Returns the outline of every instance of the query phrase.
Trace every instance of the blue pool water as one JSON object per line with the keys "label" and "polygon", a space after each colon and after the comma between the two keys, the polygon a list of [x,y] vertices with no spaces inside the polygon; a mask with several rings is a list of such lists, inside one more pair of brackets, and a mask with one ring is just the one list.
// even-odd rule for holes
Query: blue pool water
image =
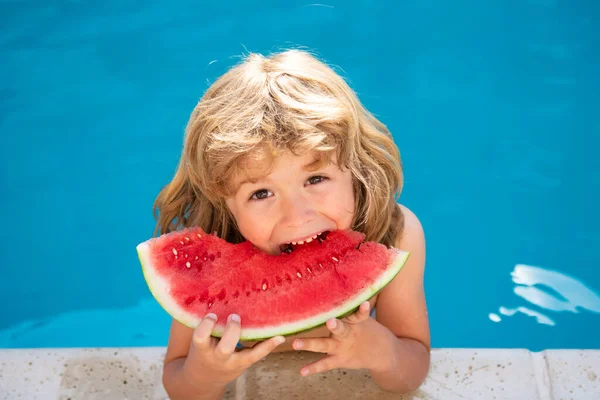
{"label": "blue pool water", "polygon": [[600,240],[600,164],[597,150],[600,145],[600,3],[594,1],[512,0],[491,2],[424,0],[416,1],[330,1],[320,4],[298,1],[171,2],[0,2],[0,136],[2,232],[0,258],[0,347],[129,346],[166,345],[169,318],[153,300],[142,277],[134,246],[153,235],[152,201],[160,188],[172,176],[178,160],[183,129],[191,110],[207,86],[246,51],[267,52],[290,47],[309,48],[342,70],[365,104],[391,128],[403,156],[407,184],[401,198],[420,218],[426,231],[428,249],[426,288],[434,347],[600,348],[600,281],[598,244]]}

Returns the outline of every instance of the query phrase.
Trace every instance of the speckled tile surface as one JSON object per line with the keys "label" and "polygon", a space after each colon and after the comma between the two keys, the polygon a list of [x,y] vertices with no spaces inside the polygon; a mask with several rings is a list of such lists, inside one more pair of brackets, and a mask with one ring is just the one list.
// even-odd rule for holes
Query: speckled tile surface
{"label": "speckled tile surface", "polygon": [[[302,366],[322,356],[304,352],[273,354],[258,363],[228,389],[225,399],[376,399],[525,399],[556,400],[563,399],[600,400],[600,351],[553,350],[540,353],[531,353],[525,350],[473,349],[435,349],[432,353],[432,365],[427,379],[420,389],[409,395],[401,396],[381,390],[370,377],[367,370],[338,370],[303,378],[298,373]],[[100,349],[42,349],[0,350],[0,399],[167,399],[161,382],[162,364],[165,348],[104,348]]]}
{"label": "speckled tile surface", "polygon": [[600,351],[595,352],[583,351],[574,352],[561,350],[557,350],[545,353],[544,355],[551,379],[551,388],[554,400],[573,399],[600,399]]}
{"label": "speckled tile surface", "polygon": [[162,399],[167,398],[161,384],[161,368],[160,361],[166,351],[162,348],[133,348],[129,349],[57,349],[5,350],[0,353],[0,399],[7,399],[124,399]]}
{"label": "speckled tile surface", "polygon": [[420,389],[423,395],[417,398],[433,399],[539,399],[539,393],[535,378],[536,374],[530,352],[523,350],[500,351],[492,349],[481,349],[477,350],[463,349],[436,350],[426,382]]}

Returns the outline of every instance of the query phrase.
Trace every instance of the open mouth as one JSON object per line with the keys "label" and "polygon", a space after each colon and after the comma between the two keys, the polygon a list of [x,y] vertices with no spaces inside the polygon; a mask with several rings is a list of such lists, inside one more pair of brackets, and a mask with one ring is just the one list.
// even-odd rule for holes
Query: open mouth
{"label": "open mouth", "polygon": [[291,242],[285,243],[280,245],[280,252],[289,254],[298,247],[312,242],[313,241],[317,241],[321,243],[325,240],[330,231],[324,231],[309,238],[302,241],[296,242]]}

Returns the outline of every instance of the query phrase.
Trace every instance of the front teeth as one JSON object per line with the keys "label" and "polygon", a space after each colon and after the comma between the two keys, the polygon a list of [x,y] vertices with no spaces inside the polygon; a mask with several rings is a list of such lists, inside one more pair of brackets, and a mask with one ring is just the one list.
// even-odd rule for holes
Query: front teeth
{"label": "front teeth", "polygon": [[300,245],[306,243],[310,243],[312,240],[317,239],[318,236],[322,234],[320,233],[316,235],[315,235],[311,238],[306,239],[305,241],[293,242],[288,242],[288,244],[296,245]]}

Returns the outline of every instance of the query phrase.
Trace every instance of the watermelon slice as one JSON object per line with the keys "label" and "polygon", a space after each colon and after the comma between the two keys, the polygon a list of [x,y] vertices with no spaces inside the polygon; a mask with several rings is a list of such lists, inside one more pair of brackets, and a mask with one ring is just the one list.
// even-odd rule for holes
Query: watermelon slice
{"label": "watermelon slice", "polygon": [[240,315],[242,323],[241,340],[258,340],[280,335],[289,335],[324,324],[329,318],[343,316],[355,310],[362,302],[371,298],[396,276],[407,260],[410,253],[374,242],[364,242],[364,234],[353,231],[339,231],[325,232],[309,243],[295,245],[278,255],[270,255],[262,252],[247,241],[239,244],[231,244],[198,228],[189,228],[150,239],[138,245],[137,250],[144,276],[151,292],[160,305],[174,318],[190,328],[195,328],[206,314],[213,312],[219,317],[212,335],[218,337],[222,335],[228,314],[235,313]]}

